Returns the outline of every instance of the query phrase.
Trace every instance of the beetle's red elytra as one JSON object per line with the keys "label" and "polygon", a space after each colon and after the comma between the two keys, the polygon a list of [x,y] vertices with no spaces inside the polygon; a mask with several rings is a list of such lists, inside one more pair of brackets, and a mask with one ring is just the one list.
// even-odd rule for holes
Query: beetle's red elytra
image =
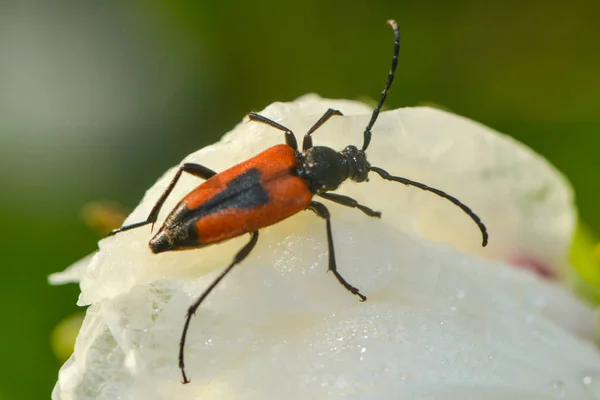
{"label": "beetle's red elytra", "polygon": [[381,218],[381,213],[359,203],[351,197],[333,193],[344,181],[365,182],[372,171],[385,180],[397,182],[433,193],[454,203],[475,222],[482,234],[482,245],[486,246],[488,239],[487,229],[478,216],[468,207],[455,198],[440,190],[406,178],[394,176],[368,162],[366,152],[371,140],[371,131],[378,117],[394,78],[397,65],[400,45],[400,33],[395,20],[387,22],[393,28],[395,41],[391,69],[378,103],[364,132],[363,144],[360,149],[352,144],[340,151],[321,146],[313,146],[312,134],[332,117],[343,115],[339,110],[328,109],[304,136],[301,152],[292,131],[276,122],[256,113],[248,113],[249,120],[265,124],[284,133],[286,144],[276,145],[251,158],[219,174],[201,164],[187,163],[181,165],[174,177],[155,204],[146,220],[116,229],[110,235],[155,223],[165,201],[184,172],[205,180],[182,199],[169,214],[158,231],[148,242],[152,253],[189,249],[195,249],[249,233],[251,238],[242,249],[237,252],[232,261],[188,309],[179,346],[179,363],[184,383],[190,383],[185,371],[184,356],[185,343],[191,318],[207,296],[231,270],[248,256],[257,243],[260,229],[277,223],[303,210],[309,210],[325,220],[329,259],[328,267],[340,284],[362,301],[367,299],[356,287],[348,283],[338,271],[335,255],[330,212],[324,204],[313,200],[315,196],[345,206],[358,209],[369,217]]}
{"label": "beetle's red elytra", "polygon": [[158,232],[150,242],[150,247],[154,253],[202,246],[217,243],[276,223],[307,208],[313,196],[304,180],[294,173],[296,166],[296,158],[294,150],[289,146],[281,144],[270,148],[256,156],[210,178],[184,197],[174,209]]}

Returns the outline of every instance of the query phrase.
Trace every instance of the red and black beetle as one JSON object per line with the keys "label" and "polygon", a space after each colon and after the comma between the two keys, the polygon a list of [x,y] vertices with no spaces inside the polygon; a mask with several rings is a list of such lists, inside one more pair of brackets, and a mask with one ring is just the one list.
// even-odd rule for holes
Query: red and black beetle
{"label": "red and black beetle", "polygon": [[185,384],[189,382],[184,369],[184,350],[186,337],[191,318],[203,301],[222,279],[238,264],[245,259],[257,243],[259,229],[272,225],[304,210],[310,210],[325,220],[328,241],[329,269],[343,286],[362,301],[367,299],[359,290],[344,279],[337,269],[329,211],[324,204],[313,200],[314,195],[348,207],[357,208],[368,216],[379,218],[382,214],[358,203],[351,197],[333,193],[345,180],[364,182],[372,171],[385,180],[397,182],[433,193],[450,201],[464,211],[477,225],[481,231],[483,239],[482,245],[486,246],[488,239],[486,227],[472,210],[455,198],[442,191],[414,181],[391,175],[383,169],[373,166],[367,161],[366,152],[371,139],[371,130],[377,119],[392,83],[397,65],[400,43],[399,29],[395,21],[388,21],[394,30],[395,42],[391,69],[379,101],[364,132],[364,141],[361,149],[351,145],[339,152],[327,147],[313,146],[311,135],[331,117],[342,115],[341,111],[330,109],[305,133],[301,153],[293,132],[276,122],[255,113],[249,113],[249,120],[264,123],[285,133],[286,144],[277,145],[219,174],[200,164],[187,163],[182,165],[156,203],[145,221],[124,226],[111,232],[109,236],[120,232],[155,223],[161,208],[183,172],[188,173],[206,180],[183,198],[167,217],[160,229],[148,243],[153,253],[197,248],[213,244],[248,233],[251,239],[235,256],[233,260],[188,309],[179,348],[179,364]]}

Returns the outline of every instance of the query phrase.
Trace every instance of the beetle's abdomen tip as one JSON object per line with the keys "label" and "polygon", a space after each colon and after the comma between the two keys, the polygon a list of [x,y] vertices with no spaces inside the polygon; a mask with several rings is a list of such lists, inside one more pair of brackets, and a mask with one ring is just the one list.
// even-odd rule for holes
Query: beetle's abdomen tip
{"label": "beetle's abdomen tip", "polygon": [[161,230],[150,240],[149,245],[150,248],[153,253],[156,254],[174,249],[173,245],[168,235],[165,231]]}

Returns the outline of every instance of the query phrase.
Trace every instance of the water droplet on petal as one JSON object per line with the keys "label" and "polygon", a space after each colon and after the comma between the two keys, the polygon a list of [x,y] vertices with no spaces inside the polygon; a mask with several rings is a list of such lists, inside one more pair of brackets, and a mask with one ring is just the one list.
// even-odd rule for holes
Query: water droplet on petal
{"label": "water droplet on petal", "polygon": [[561,380],[554,380],[550,382],[549,381],[549,386],[556,395],[556,398],[564,398],[566,394],[565,385],[565,383]]}

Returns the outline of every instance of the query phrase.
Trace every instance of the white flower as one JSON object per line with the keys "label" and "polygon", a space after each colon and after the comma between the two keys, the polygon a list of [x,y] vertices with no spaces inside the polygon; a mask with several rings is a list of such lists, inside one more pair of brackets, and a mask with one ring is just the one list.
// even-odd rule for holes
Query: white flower
{"label": "white flower", "polygon": [[[153,255],[148,248],[149,226],[102,240],[95,256],[62,276],[64,280],[81,280],[80,305],[90,305],[72,357],[62,368],[53,399],[304,399],[315,398],[390,399],[587,399],[600,398],[600,355],[592,342],[595,337],[592,311],[555,284],[524,270],[509,266],[507,262],[526,259],[552,272],[565,262],[575,218],[571,191],[565,179],[540,157],[513,140],[465,118],[430,108],[407,108],[383,113],[375,126],[368,154],[371,164],[451,193],[474,210],[486,222],[490,235],[490,246],[482,249],[479,229],[460,209],[433,194],[383,180],[371,173],[369,183],[345,183],[339,191],[384,214],[381,220],[370,218],[356,210],[330,205],[339,271],[370,299],[363,304],[345,290],[327,270],[325,222],[307,211],[262,231],[257,247],[211,294],[192,320],[186,348],[186,366],[193,383],[182,386],[177,361],[178,345],[186,310],[246,241],[247,237],[202,249]],[[340,150],[349,144],[359,144],[371,109],[362,103],[342,100],[326,100],[310,94],[291,103],[275,103],[261,113],[291,128],[299,139],[328,107],[340,109],[346,116],[334,118],[313,134],[314,143]],[[283,140],[282,133],[264,125],[245,120],[216,144],[189,155],[184,161],[201,163],[219,172]],[[151,189],[125,223],[143,221],[176,170],[171,168]],[[166,203],[160,221],[175,203],[201,181],[184,175]]]}

